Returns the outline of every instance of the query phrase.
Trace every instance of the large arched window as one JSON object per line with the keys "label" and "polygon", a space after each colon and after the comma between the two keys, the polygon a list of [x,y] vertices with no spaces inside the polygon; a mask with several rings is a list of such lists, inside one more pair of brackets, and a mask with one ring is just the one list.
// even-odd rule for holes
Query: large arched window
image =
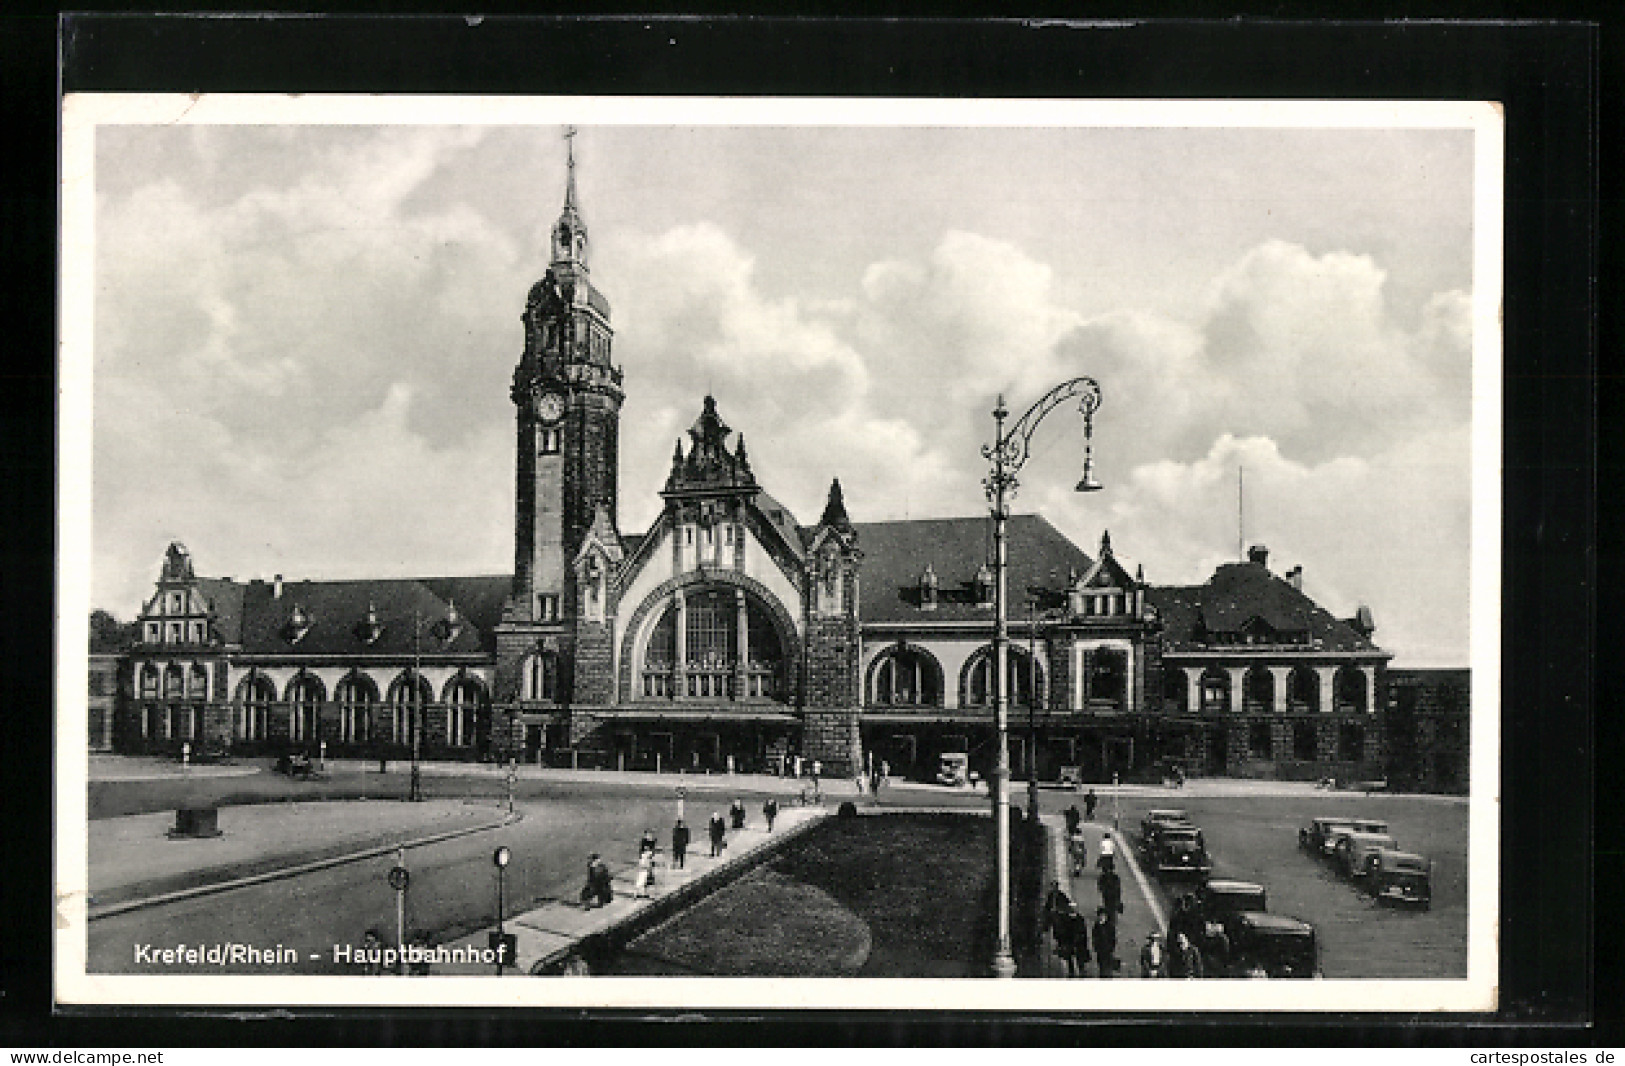
{"label": "large arched window", "polygon": [[445,695],[447,707],[447,744],[456,747],[467,746],[473,742],[476,718],[484,699],[484,688],[478,678],[467,674],[460,674],[448,684]]}
{"label": "large arched window", "polygon": [[870,668],[869,703],[877,705],[938,706],[942,703],[942,679],[941,668],[933,657],[921,649],[899,646],[882,651]]}
{"label": "large arched window", "polygon": [[1201,705],[1204,713],[1227,713],[1231,708],[1230,676],[1227,671],[1218,667],[1208,667],[1201,676]]}
{"label": "large arched window", "polygon": [[1124,711],[1128,710],[1129,677],[1128,654],[1123,648],[1095,647],[1086,651],[1084,657],[1084,682],[1085,706],[1092,710]]}
{"label": "large arched window", "polygon": [[683,698],[699,700],[761,699],[782,701],[785,697],[785,650],[769,609],[751,594],[731,586],[708,586],[681,590],[672,599],[650,631],[644,650],[639,692],[643,698]]}
{"label": "large arched window", "polygon": [[[966,706],[992,706],[996,695],[992,648],[984,647],[974,654],[968,662],[962,676],[962,704]],[[1012,644],[1007,646],[1008,655],[1007,668],[1009,700],[1012,706],[1030,706],[1035,681],[1040,698],[1044,690],[1044,678],[1041,669],[1036,668],[1026,649]]]}
{"label": "large arched window", "polygon": [[339,682],[335,689],[335,699],[340,709],[340,741],[344,743],[366,743],[373,739],[372,709],[377,700],[377,688],[370,678],[357,672],[352,672]]}
{"label": "large arched window", "polygon": [[556,701],[559,697],[559,660],[556,652],[545,650],[539,650],[527,656],[521,664],[521,698],[530,701]]}
{"label": "large arched window", "polygon": [[302,672],[290,683],[287,696],[289,704],[289,739],[297,743],[318,740],[318,724],[319,708],[325,697],[325,689],[318,677]]}
{"label": "large arched window", "polygon": [[1344,712],[1365,712],[1367,708],[1366,678],[1362,671],[1353,666],[1343,666],[1338,669],[1334,678],[1334,686],[1335,703],[1337,710]]}
{"label": "large arched window", "polygon": [[391,709],[392,741],[398,744],[410,744],[414,709],[416,708],[418,727],[421,731],[423,710],[432,700],[432,690],[424,677],[405,670],[391,685],[388,698]]}
{"label": "large arched window", "polygon": [[1301,665],[1294,668],[1288,676],[1288,708],[1296,713],[1320,711],[1320,698],[1319,679],[1315,669],[1306,665]]}
{"label": "large arched window", "polygon": [[237,697],[243,712],[240,724],[240,737],[249,741],[264,741],[267,737],[270,705],[275,701],[275,690],[268,678],[256,673],[252,673],[239,685]]}
{"label": "large arched window", "polygon": [[1256,665],[1247,670],[1244,681],[1245,695],[1245,708],[1250,713],[1272,713],[1275,708],[1274,681],[1273,676],[1267,667]]}

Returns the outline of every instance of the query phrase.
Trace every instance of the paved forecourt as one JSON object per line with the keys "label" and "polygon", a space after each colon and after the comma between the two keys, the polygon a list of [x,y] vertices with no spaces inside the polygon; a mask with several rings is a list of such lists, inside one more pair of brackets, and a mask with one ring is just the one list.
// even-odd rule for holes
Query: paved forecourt
{"label": "paved forecourt", "polygon": [[[645,897],[634,895],[635,861],[614,861],[620,857],[604,856],[613,876],[613,899],[607,906],[589,908],[572,898],[555,900],[503,920],[502,930],[516,937],[516,960],[502,972],[523,974],[564,961],[582,941],[646,918],[649,909],[674,902],[673,896],[692,899],[739,868],[752,864],[762,851],[804,831],[830,812],[823,806],[782,806],[771,834],[759,810],[751,813],[744,829],[728,829],[723,855],[712,858],[705,822],[697,820],[683,868],[673,867],[668,842],[662,839],[656,854],[654,877]],[[475,957],[473,949],[488,950],[494,925],[438,946]],[[434,974],[459,975],[492,975],[496,969],[493,962],[434,962]],[[584,885],[586,873],[584,862],[580,878]]]}

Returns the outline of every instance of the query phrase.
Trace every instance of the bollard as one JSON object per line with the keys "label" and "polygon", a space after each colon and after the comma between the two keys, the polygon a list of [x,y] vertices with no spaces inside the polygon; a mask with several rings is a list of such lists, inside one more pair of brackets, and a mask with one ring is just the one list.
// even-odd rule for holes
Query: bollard
{"label": "bollard", "polygon": [[190,742],[183,742],[182,749],[182,762],[183,766],[189,765],[190,749]]}
{"label": "bollard", "polygon": [[321,768],[324,773],[327,770],[326,761],[326,754],[327,742],[323,739],[319,745],[319,756]]}

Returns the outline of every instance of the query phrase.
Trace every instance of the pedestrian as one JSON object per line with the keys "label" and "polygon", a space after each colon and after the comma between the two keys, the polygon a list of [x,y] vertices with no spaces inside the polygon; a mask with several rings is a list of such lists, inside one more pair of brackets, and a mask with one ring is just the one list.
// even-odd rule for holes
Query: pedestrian
{"label": "pedestrian", "polygon": [[1175,952],[1179,959],[1179,968],[1184,978],[1200,978],[1204,976],[1203,960],[1200,952],[1188,936],[1183,932],[1176,935]]}
{"label": "pedestrian", "polygon": [[713,812],[709,822],[709,833],[711,846],[710,855],[716,857],[721,855],[725,846],[726,824],[720,812]]}
{"label": "pedestrian", "polygon": [[1116,956],[1116,923],[1103,906],[1098,908],[1092,930],[1095,956],[1101,978],[1107,978],[1114,976],[1119,966]]}
{"label": "pedestrian", "polygon": [[649,898],[649,890],[653,877],[653,863],[654,851],[640,851],[634,883],[634,896],[638,898]]}
{"label": "pedestrian", "polygon": [[1098,801],[1098,798],[1094,789],[1091,787],[1084,797],[1085,811],[1084,812],[1086,820],[1093,822]]}
{"label": "pedestrian", "polygon": [[1059,923],[1073,905],[1071,899],[1062,889],[1058,880],[1053,880],[1043,906],[1043,919],[1045,927],[1059,941]]}
{"label": "pedestrian", "polygon": [[1082,816],[1075,803],[1065,810],[1064,814],[1067,833],[1069,837],[1073,834],[1079,831],[1082,819]]}
{"label": "pedestrian", "polygon": [[1097,882],[1101,903],[1115,921],[1116,916],[1124,912],[1124,907],[1120,877],[1114,869],[1108,868],[1100,872]]}
{"label": "pedestrian", "polygon": [[1087,862],[1087,853],[1086,838],[1080,826],[1072,830],[1068,838],[1069,855],[1071,862],[1071,872],[1073,877],[1079,877],[1083,875]]}
{"label": "pedestrian", "polygon": [[1075,907],[1068,903],[1064,912],[1059,915],[1055,937],[1056,952],[1066,961],[1068,978],[1082,976],[1084,967],[1089,960],[1087,921],[1082,920]]}
{"label": "pedestrian", "polygon": [[1152,931],[1142,949],[1140,958],[1142,978],[1162,978],[1167,976],[1167,952],[1160,932]]}
{"label": "pedestrian", "polygon": [[1168,923],[1168,936],[1170,951],[1168,962],[1170,976],[1179,977],[1193,976],[1186,972],[1187,961],[1179,946],[1182,938],[1194,945],[1200,941],[1203,923],[1195,908],[1193,897],[1189,894],[1182,894],[1174,902],[1174,909]]}
{"label": "pedestrian", "polygon": [[774,822],[778,813],[778,804],[775,798],[770,797],[765,801],[762,809],[769,833],[773,831]]}
{"label": "pedestrian", "polygon": [[370,976],[380,976],[386,973],[384,961],[384,942],[381,933],[370,927],[364,935],[363,948],[363,958],[365,966],[365,975]]}
{"label": "pedestrian", "polygon": [[407,964],[407,975],[412,976],[430,976],[432,972],[430,958],[431,947],[427,935],[420,932],[413,934],[409,941],[409,952],[410,958]]}
{"label": "pedestrian", "polygon": [[613,900],[612,877],[608,868],[598,853],[593,853],[589,859],[586,882],[581,893],[581,902],[589,909],[595,906],[606,906]]}
{"label": "pedestrian", "polygon": [[646,853],[653,853],[657,848],[657,838],[653,828],[648,828],[639,840],[639,854],[640,856]]}
{"label": "pedestrian", "polygon": [[746,808],[742,801],[737,798],[733,801],[730,810],[732,828],[736,830],[745,828],[746,820]]}
{"label": "pedestrian", "polygon": [[690,839],[690,832],[684,820],[680,818],[676,821],[672,831],[672,846],[673,864],[680,869],[684,868],[686,852]]}
{"label": "pedestrian", "polygon": [[1108,830],[1102,837],[1099,856],[1097,860],[1097,866],[1100,871],[1113,870],[1115,866],[1115,842],[1112,835]]}

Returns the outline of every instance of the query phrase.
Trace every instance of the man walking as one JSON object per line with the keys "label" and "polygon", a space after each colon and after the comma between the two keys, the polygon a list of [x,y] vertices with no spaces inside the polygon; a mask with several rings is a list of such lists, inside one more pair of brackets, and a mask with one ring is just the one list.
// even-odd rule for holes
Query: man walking
{"label": "man walking", "polygon": [[1093,823],[1096,808],[1098,803],[1098,798],[1094,789],[1090,788],[1084,798],[1085,809],[1084,813],[1087,820]]}
{"label": "man walking", "polygon": [[1111,867],[1100,871],[1097,881],[1101,904],[1113,918],[1124,912],[1124,907],[1120,877]]}
{"label": "man walking", "polygon": [[1093,928],[1094,953],[1098,963],[1099,973],[1102,978],[1114,977],[1119,964],[1115,954],[1117,937],[1114,916],[1109,913],[1105,907],[1101,906],[1097,910]]}
{"label": "man walking", "polygon": [[672,845],[673,863],[675,867],[680,869],[684,868],[686,852],[690,839],[690,832],[684,820],[679,817],[674,826],[672,832]]}
{"label": "man walking", "polygon": [[709,824],[709,833],[711,845],[710,853],[711,857],[717,857],[721,855],[725,846],[726,824],[720,812],[713,812]]}
{"label": "man walking", "polygon": [[778,812],[778,805],[775,798],[769,797],[764,803],[763,808],[763,812],[768,831],[772,832],[776,816]]}

